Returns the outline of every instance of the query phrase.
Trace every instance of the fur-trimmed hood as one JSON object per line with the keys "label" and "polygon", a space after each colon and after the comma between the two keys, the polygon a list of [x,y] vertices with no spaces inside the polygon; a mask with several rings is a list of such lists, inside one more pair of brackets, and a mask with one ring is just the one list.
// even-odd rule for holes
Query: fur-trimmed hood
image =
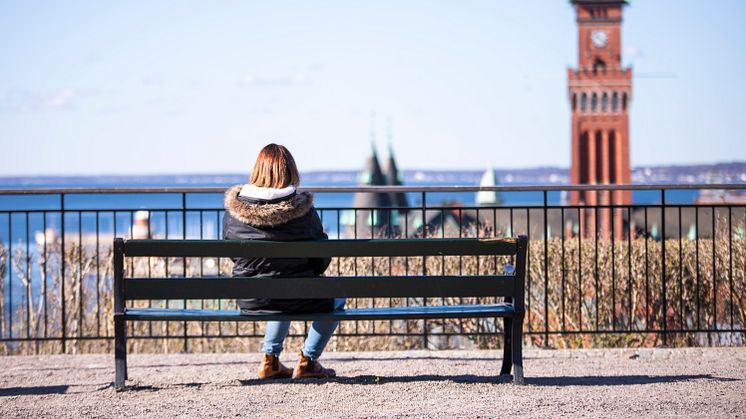
{"label": "fur-trimmed hood", "polygon": [[313,196],[308,192],[301,192],[294,195],[286,200],[275,203],[252,203],[239,199],[239,193],[244,185],[234,185],[225,192],[224,205],[226,210],[230,215],[243,223],[257,227],[271,227],[284,224],[290,221],[304,216],[310,211],[313,206]]}

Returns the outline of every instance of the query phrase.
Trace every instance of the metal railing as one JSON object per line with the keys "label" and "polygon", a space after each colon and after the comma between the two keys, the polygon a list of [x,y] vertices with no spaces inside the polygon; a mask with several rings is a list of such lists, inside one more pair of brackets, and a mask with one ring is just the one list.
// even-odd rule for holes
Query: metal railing
{"label": "metal railing", "polygon": [[[405,193],[414,204],[403,207],[353,207],[317,199],[317,210],[330,238],[431,237],[494,237],[527,234],[530,240],[527,274],[527,332],[533,344],[554,346],[629,345],[743,345],[746,333],[746,204],[742,199],[746,184],[670,185],[576,185],[474,187],[466,186],[331,187],[304,188],[321,196],[358,193]],[[57,188],[51,189],[0,190],[0,344],[6,353],[93,351],[107,347],[113,335],[111,322],[111,244],[114,236],[175,239],[221,238],[223,188]],[[466,344],[490,345],[490,338],[500,328],[499,322],[431,321],[424,322],[384,323],[351,322],[340,329],[341,339],[381,337],[409,338],[431,347]],[[504,268],[497,260],[443,257],[415,260],[392,257],[372,260],[336,260],[330,269],[351,274],[408,273],[442,274],[449,270],[485,274]],[[217,325],[203,324],[194,327],[182,324],[177,331],[169,325],[144,324],[134,338],[180,340],[187,351],[191,341],[262,336],[262,326]],[[182,274],[230,275],[231,261],[216,259],[151,260],[141,263],[133,261],[127,269],[155,275],[178,271]],[[487,191],[524,196],[502,204],[455,204],[452,196]],[[717,191],[734,191],[722,202],[695,202],[691,193],[684,200],[676,196],[677,191]],[[460,301],[375,299],[350,301],[350,305],[452,304]],[[149,305],[226,308],[231,301],[152,301]],[[570,204],[565,194],[596,193],[599,204]],[[613,191],[632,191],[633,201],[622,204],[611,204]],[[646,194],[643,200],[634,197],[635,193]],[[305,326],[292,334],[302,336]]]}

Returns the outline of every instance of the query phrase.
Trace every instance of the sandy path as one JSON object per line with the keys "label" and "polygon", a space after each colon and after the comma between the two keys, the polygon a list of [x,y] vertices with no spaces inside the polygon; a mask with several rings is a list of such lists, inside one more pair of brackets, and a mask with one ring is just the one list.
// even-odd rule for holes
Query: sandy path
{"label": "sandy path", "polygon": [[[110,385],[113,375],[113,360],[111,355],[10,356],[0,358],[0,417],[159,416],[341,417],[429,416],[433,417],[558,416],[645,416],[746,417],[746,348],[720,348],[712,349],[600,350],[526,350],[527,386],[515,386],[495,377],[499,370],[498,351],[424,351],[327,353],[324,364],[337,370],[341,377],[329,380],[293,382],[289,380],[267,383],[254,380],[259,356],[255,354],[209,354],[135,355],[130,357],[130,390],[116,393]],[[284,354],[283,359],[293,366],[294,354]]]}

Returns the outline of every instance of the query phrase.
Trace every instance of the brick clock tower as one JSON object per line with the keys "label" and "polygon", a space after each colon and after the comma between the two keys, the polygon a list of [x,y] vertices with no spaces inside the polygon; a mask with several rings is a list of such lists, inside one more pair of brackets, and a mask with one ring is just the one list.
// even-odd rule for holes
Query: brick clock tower
{"label": "brick clock tower", "polygon": [[[578,28],[578,69],[568,69],[568,84],[572,113],[572,160],[570,178],[572,184],[630,184],[631,178],[629,144],[629,128],[628,108],[632,94],[631,69],[622,67],[621,54],[621,34],[622,10],[627,2],[623,0],[571,0],[575,8]],[[571,205],[627,205],[631,203],[631,191],[598,192],[594,191],[571,192]],[[611,219],[609,209],[597,212],[589,210],[581,212],[580,229],[582,235],[592,235],[598,224],[599,234],[606,235],[611,231]],[[615,210],[614,223],[614,234],[621,234],[625,228],[621,210]]]}

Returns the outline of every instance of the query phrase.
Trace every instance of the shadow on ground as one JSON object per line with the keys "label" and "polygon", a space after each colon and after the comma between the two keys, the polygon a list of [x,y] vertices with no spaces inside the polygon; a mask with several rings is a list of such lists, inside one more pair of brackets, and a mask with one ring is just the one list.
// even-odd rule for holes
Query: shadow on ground
{"label": "shadow on ground", "polygon": [[665,383],[688,382],[702,380],[706,380],[723,382],[740,381],[740,380],[731,378],[715,377],[709,374],[700,374],[698,375],[664,375],[660,376],[638,375],[602,376],[587,376],[583,377],[573,376],[547,377],[536,377],[526,378],[526,383],[530,385],[541,386],[604,386],[627,385],[635,385]]}
{"label": "shadow on ground", "polygon": [[[391,376],[360,375],[352,377],[339,377],[317,380],[319,379],[283,380],[267,381],[258,379],[240,380],[241,385],[258,385],[282,382],[293,384],[311,385],[315,384],[334,383],[356,385],[377,385],[389,383],[426,382],[449,382],[461,384],[499,384],[512,382],[512,376],[446,375]],[[699,380],[726,381],[740,381],[737,379],[716,377],[704,375],[671,375],[659,376],[637,375],[605,376],[589,376],[585,377],[569,376],[547,377],[534,377],[526,378],[526,384],[536,386],[604,386],[649,384],[683,382],[687,382]]]}
{"label": "shadow on ground", "polygon": [[[353,357],[347,358],[329,359],[329,363],[340,363],[364,361],[382,362],[395,361],[427,360],[461,361],[478,361],[503,362],[501,357],[492,358],[482,357],[461,357],[455,356],[451,357],[447,356],[401,356],[399,357],[393,356],[391,357]],[[536,357],[524,356],[523,359],[528,360],[536,359]]]}
{"label": "shadow on ground", "polygon": [[[274,385],[321,385],[329,383],[334,383],[346,385],[379,385],[391,383],[441,382],[463,384],[505,384],[512,383],[512,376],[508,375],[496,376],[467,375],[438,375],[392,376],[362,375],[346,377],[337,377],[325,379],[283,379],[267,380],[251,379],[234,381],[230,383],[195,382],[170,384],[164,386],[141,384],[132,384],[120,391],[137,391],[154,392],[164,389],[185,388],[220,387]],[[663,375],[659,376],[641,375],[595,376],[582,376],[526,377],[527,386],[543,387],[593,386],[626,386],[652,384],[703,381],[730,382],[741,381],[741,379],[718,377],[707,374],[697,375]],[[57,386],[55,387],[32,387],[25,390],[21,388],[0,390],[0,395],[43,394],[63,393],[68,386]]]}
{"label": "shadow on ground", "polygon": [[35,395],[65,394],[69,387],[66,385],[58,385],[56,386],[43,386],[21,387],[0,388],[0,397],[16,396]]}

